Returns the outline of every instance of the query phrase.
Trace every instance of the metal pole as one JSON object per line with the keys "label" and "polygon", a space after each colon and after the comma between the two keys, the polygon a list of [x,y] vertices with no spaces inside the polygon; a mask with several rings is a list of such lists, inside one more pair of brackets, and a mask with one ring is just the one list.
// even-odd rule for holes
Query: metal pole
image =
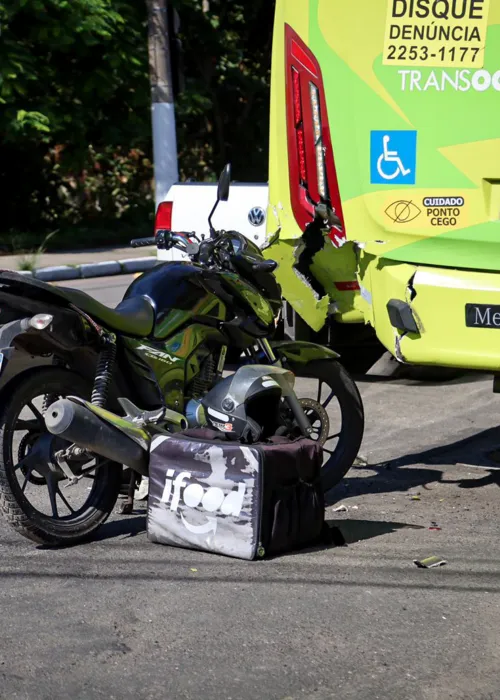
{"label": "metal pole", "polygon": [[147,0],[148,14],[148,41],[152,112],[153,152],[155,180],[155,195],[156,209],[160,202],[164,200],[171,185],[178,180],[177,150],[174,101],[171,76],[168,27],[167,0]]}

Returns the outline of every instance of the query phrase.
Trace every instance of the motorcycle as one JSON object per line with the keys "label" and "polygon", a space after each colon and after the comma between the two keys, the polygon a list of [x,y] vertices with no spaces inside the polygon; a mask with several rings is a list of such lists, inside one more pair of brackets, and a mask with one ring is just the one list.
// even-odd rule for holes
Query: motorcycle
{"label": "motorcycle", "polygon": [[[214,231],[212,217],[217,205],[229,197],[230,169],[227,165],[219,179],[217,200],[209,218],[210,237],[202,238],[193,233],[158,231],[156,237],[132,241],[132,246],[152,245],[184,251],[187,260],[160,263],[134,280],[114,310],[79,290],[56,286],[11,272],[0,272],[0,509],[8,523],[21,534],[37,542],[54,545],[73,544],[92,535],[113,511],[121,488],[123,465],[147,477],[150,444],[155,435],[207,424],[202,402],[223,379],[227,348],[237,348],[244,356],[244,364],[263,365],[260,378],[274,378],[289,389],[283,392],[281,434],[309,436],[323,444],[325,459],[321,477],[326,491],[341,480],[355,459],[364,433],[363,406],[356,386],[333,351],[313,343],[272,340],[282,306],[281,291],[272,272],[278,263],[263,257],[261,250],[238,232]],[[313,396],[299,397],[289,378],[304,378],[305,394],[311,394],[311,382],[317,382]],[[332,407],[336,404],[340,427],[332,430]]]}

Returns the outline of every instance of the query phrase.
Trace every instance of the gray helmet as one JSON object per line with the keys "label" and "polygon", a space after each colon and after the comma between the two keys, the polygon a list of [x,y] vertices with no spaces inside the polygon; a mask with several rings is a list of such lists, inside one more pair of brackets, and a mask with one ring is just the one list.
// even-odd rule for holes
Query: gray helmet
{"label": "gray helmet", "polygon": [[243,442],[252,443],[273,435],[281,424],[280,407],[282,397],[293,388],[294,376],[292,372],[280,368],[261,365],[249,365],[240,368],[232,375],[222,380],[211,389],[202,400],[208,424],[212,427],[236,438]]}

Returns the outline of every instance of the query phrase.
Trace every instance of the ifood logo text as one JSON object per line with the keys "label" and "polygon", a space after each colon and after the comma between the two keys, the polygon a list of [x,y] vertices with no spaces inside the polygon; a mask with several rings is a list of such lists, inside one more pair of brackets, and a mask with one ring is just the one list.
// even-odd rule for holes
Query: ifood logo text
{"label": "ifood logo text", "polygon": [[425,92],[431,90],[442,92],[451,90],[465,92],[472,90],[479,92],[490,90],[500,91],[500,70],[492,73],[484,69],[474,71],[469,69],[449,70],[442,69],[427,71],[405,69],[397,71],[401,78],[401,91],[421,91]]}
{"label": "ifood logo text", "polygon": [[246,487],[244,483],[239,483],[237,490],[231,490],[226,494],[222,488],[211,486],[207,490],[198,482],[194,481],[189,483],[193,473],[185,471],[181,472],[174,478],[175,470],[169,469],[166,474],[166,479],[161,501],[168,504],[171,511],[177,512],[181,503],[186,507],[180,513],[180,517],[185,527],[191,532],[197,534],[207,533],[211,531],[215,533],[217,526],[217,521],[215,517],[207,517],[206,522],[199,525],[193,525],[185,518],[186,508],[194,508],[203,510],[210,514],[219,512],[223,515],[238,517],[242,509]]}

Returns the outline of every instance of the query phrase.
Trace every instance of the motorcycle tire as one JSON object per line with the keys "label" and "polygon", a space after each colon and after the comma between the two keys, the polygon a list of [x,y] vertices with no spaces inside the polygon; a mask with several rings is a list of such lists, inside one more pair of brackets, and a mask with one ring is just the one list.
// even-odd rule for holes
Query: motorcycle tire
{"label": "motorcycle tire", "polygon": [[[362,400],[357,387],[354,381],[344,367],[337,360],[320,360],[308,364],[295,372],[296,377],[318,380],[321,393],[321,383],[326,385],[329,389],[328,396],[337,401],[340,410],[341,422],[337,445],[323,465],[321,477],[324,492],[330,490],[340,482],[349,470],[358,454],[362,442],[364,430],[364,413]],[[297,391],[298,398],[301,399],[301,393]]]}
{"label": "motorcycle tire", "polygon": [[[72,545],[90,538],[109,516],[113,510],[120,490],[122,466],[116,463],[108,462],[95,470],[92,477],[92,485],[88,490],[88,496],[81,508],[77,510],[67,507],[69,515],[60,517],[57,502],[58,495],[64,508],[69,501],[59,487],[59,481],[50,479],[42,478],[43,485],[38,485],[37,489],[44,489],[40,496],[48,496],[52,515],[42,512],[29,501],[25,494],[26,481],[21,487],[16,472],[22,471],[28,481],[24,466],[16,470],[19,454],[16,454],[14,434],[27,428],[17,426],[39,423],[34,429],[39,434],[47,433],[41,412],[34,402],[39,396],[78,396],[88,399],[92,389],[79,375],[62,368],[44,368],[23,375],[0,396],[1,411],[0,416],[0,510],[9,525],[20,534],[38,543],[49,545]],[[26,406],[36,418],[28,421],[19,417]],[[38,492],[35,496],[38,505],[39,497]]]}

